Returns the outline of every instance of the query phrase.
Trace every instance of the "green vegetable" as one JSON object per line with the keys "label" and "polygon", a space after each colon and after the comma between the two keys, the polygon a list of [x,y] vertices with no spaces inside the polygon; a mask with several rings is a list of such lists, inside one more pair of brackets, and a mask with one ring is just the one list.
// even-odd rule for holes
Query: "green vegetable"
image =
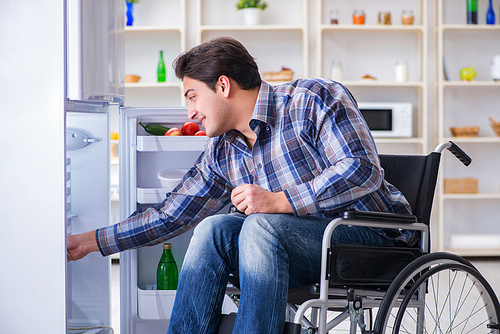
{"label": "green vegetable", "polygon": [[145,129],[145,131],[153,135],[160,136],[164,136],[165,134],[169,129],[170,128],[161,125],[152,123],[145,125],[141,122],[138,123]]}

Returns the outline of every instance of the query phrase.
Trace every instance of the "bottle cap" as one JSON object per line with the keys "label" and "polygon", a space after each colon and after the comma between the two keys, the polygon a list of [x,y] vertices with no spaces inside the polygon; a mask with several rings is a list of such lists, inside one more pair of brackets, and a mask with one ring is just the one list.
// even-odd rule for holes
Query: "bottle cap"
{"label": "bottle cap", "polygon": [[171,243],[164,243],[163,245],[163,249],[172,249],[172,247]]}

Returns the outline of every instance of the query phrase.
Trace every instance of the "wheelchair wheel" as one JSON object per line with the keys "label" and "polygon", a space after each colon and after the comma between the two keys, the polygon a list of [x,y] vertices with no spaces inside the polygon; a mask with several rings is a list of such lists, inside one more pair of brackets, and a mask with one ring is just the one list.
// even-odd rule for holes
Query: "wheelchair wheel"
{"label": "wheelchair wheel", "polygon": [[447,253],[432,253],[421,257],[411,263],[396,277],[383,300],[376,318],[374,333],[496,333],[500,333],[499,317],[500,313],[500,307],[497,299],[491,287],[481,274],[467,261],[460,257]]}

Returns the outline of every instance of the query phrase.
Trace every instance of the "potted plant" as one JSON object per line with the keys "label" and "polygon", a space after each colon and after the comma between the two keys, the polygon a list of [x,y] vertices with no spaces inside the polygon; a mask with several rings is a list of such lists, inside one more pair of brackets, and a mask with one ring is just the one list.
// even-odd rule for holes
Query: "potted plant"
{"label": "potted plant", "polygon": [[255,25],[259,24],[260,20],[260,11],[264,10],[268,6],[267,2],[260,0],[240,0],[236,5],[237,10],[242,10],[244,17],[244,21],[246,25]]}

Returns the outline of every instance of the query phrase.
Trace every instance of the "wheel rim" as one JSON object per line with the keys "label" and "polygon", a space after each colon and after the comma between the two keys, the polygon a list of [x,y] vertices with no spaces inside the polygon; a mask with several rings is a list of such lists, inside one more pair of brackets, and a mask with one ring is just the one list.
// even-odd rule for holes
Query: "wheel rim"
{"label": "wheel rim", "polygon": [[[498,316],[494,302],[490,297],[490,292],[487,287],[488,285],[482,276],[474,268],[455,263],[439,264],[428,270],[418,278],[406,297],[402,301],[394,323],[393,333],[497,333],[499,331],[487,328],[488,323],[497,323]],[[426,291],[424,299],[417,297],[422,295],[422,291]]]}

